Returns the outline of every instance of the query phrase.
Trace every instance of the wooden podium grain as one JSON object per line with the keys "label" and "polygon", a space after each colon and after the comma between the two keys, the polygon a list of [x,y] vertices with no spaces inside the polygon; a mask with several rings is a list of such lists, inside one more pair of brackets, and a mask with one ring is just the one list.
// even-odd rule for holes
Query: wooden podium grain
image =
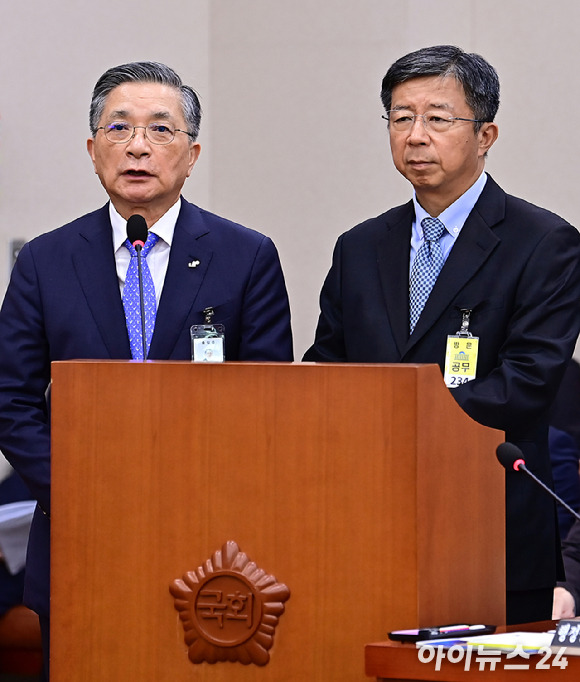
{"label": "wooden podium grain", "polygon": [[[459,409],[443,384],[438,367],[425,365],[201,364],[72,361],[52,364],[52,513],[51,682],[136,682],[349,681],[364,680],[364,644],[384,639],[390,629],[457,621],[504,622],[504,474],[493,453],[503,434],[475,424]],[[191,663],[169,585],[207,561],[230,539],[254,562],[290,589],[291,595],[280,618],[268,665]]]}

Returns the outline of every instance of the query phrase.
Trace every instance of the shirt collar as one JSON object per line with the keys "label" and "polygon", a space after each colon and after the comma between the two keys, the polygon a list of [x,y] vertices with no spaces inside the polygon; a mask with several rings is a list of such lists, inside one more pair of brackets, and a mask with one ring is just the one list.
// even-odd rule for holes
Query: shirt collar
{"label": "shirt collar", "polygon": [[[181,206],[181,196],[177,201],[150,229],[171,247],[175,227]],[[109,214],[113,232],[113,243],[115,252],[122,247],[127,238],[127,222],[117,211],[111,202],[109,202]]]}
{"label": "shirt collar", "polygon": [[[446,230],[454,237],[458,235],[484,188],[487,178],[487,174],[483,172],[473,185],[460,197],[437,217],[438,217],[445,226]],[[413,199],[417,229],[423,219],[430,216],[419,203],[416,197],[416,193],[413,191]]]}

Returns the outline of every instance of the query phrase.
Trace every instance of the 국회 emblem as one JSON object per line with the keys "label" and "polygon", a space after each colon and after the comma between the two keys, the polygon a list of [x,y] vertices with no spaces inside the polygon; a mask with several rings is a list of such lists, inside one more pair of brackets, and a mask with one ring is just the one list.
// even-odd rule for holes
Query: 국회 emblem
{"label": "\uad6d\ud68c emblem", "polygon": [[287,586],[277,582],[275,577],[267,574],[246,556],[234,541],[228,541],[201,566],[173,582],[169,588],[184,628],[188,657],[193,663],[230,661],[263,666],[269,662],[274,633],[280,617],[285,610],[284,603],[291,596]]}

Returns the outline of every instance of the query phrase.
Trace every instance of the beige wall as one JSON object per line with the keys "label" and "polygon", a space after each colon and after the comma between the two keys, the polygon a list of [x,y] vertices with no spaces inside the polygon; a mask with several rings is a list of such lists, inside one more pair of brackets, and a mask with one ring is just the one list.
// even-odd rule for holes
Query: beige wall
{"label": "beige wall", "polygon": [[392,167],[378,94],[382,75],[395,58],[424,45],[450,42],[481,53],[497,68],[501,79],[500,138],[489,157],[488,169],[507,190],[551,209],[579,226],[576,174],[577,138],[580,85],[575,76],[580,55],[580,5],[572,0],[543,3],[526,0],[444,2],[385,0],[292,0],[167,0],[161,5],[148,1],[103,2],[85,7],[63,0],[50,3],[24,1],[12,4],[0,23],[0,291],[8,277],[8,245],[11,238],[29,238],[97,207],[105,200],[84,149],[87,132],[87,109],[92,85],[105,68],[123,61],[146,58],[166,61],[200,92],[205,113],[202,125],[202,157],[186,187],[186,198],[272,236],[280,251],[291,297],[297,358],[312,341],[318,310],[318,296],[336,237],[357,222],[410,198],[410,189]]}
{"label": "beige wall", "polygon": [[[195,83],[205,105],[208,93],[209,33],[209,0],[168,0],[161,4],[152,0],[130,0],[87,3],[70,0],[23,0],[14,4],[1,0],[3,12],[0,22],[0,293],[4,290],[8,277],[10,239],[27,239],[54,228],[102,205],[107,198],[99,183],[86,150],[86,140],[89,135],[88,110],[93,86],[100,75],[110,66],[139,59],[162,60],[175,67],[187,82]],[[208,202],[209,166],[205,158],[187,188],[204,205]]]}

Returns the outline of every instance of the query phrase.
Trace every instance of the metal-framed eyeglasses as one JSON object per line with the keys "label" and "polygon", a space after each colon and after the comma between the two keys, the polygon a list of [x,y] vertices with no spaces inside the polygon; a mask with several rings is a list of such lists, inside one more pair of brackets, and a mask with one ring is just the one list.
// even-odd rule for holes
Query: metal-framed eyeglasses
{"label": "metal-framed eyeglasses", "polygon": [[433,111],[422,114],[414,114],[406,110],[391,110],[381,117],[388,121],[390,128],[396,132],[408,132],[413,126],[416,118],[422,119],[424,127],[428,132],[444,133],[450,130],[456,122],[461,121],[466,122],[483,123],[488,121],[458,117],[442,116],[440,112]]}
{"label": "metal-framed eyeglasses", "polygon": [[97,130],[103,130],[107,140],[115,144],[119,144],[128,143],[135,135],[137,129],[142,128],[145,136],[152,144],[159,145],[165,145],[169,144],[174,140],[176,132],[180,132],[189,136],[193,139],[194,135],[187,131],[174,128],[166,123],[151,123],[146,126],[135,126],[123,121],[116,121],[104,126],[97,127]]}

